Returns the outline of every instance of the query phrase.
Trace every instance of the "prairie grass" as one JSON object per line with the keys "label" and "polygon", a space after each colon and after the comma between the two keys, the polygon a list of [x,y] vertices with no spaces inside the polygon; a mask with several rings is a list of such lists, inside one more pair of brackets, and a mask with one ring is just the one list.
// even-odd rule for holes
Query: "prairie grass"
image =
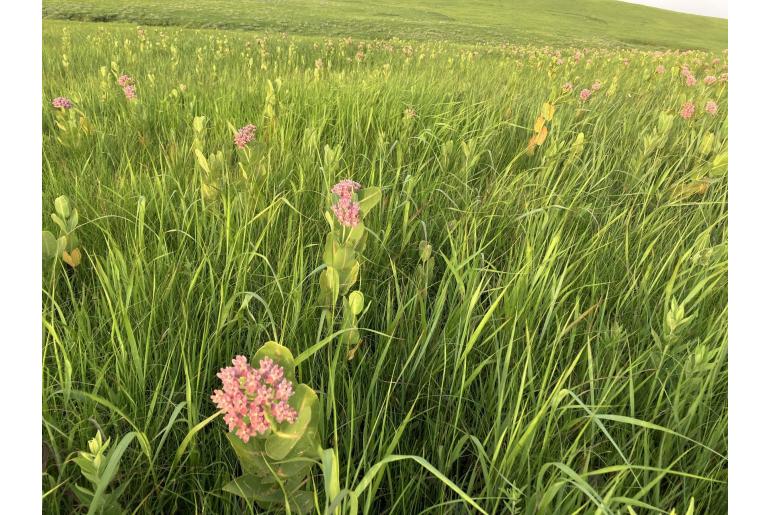
{"label": "prairie grass", "polygon": [[[50,229],[53,200],[66,194],[77,208],[83,261],[75,270],[61,262],[44,263],[42,306],[43,372],[44,512],[71,513],[81,510],[71,491],[83,481],[72,458],[99,429],[116,441],[131,430],[139,436],[124,451],[114,483],[127,485],[120,503],[134,513],[249,513],[258,511],[220,489],[239,472],[220,419],[201,425],[217,411],[210,400],[218,370],[238,354],[250,355],[266,340],[277,340],[303,358],[296,377],[317,390],[323,407],[322,443],[339,455],[340,488],[353,490],[367,477],[357,508],[364,513],[463,513],[475,510],[419,462],[394,456],[418,456],[434,467],[489,513],[684,513],[694,497],[696,513],[724,513],[727,508],[727,234],[727,82],[704,86],[702,76],[723,73],[727,56],[702,52],[656,54],[634,50],[590,50],[576,63],[573,49],[561,49],[563,61],[540,47],[259,35],[237,32],[45,21],[43,52],[43,229]],[[330,185],[346,177],[383,190],[383,200],[368,216],[369,238],[358,286],[368,301],[359,323],[363,341],[351,361],[336,340],[324,341],[316,299]],[[201,197],[201,172],[191,151],[195,116],[206,116],[206,152],[223,151],[227,167],[222,189],[214,202]],[[59,140],[51,98],[70,97],[90,128],[78,141]],[[244,178],[237,167],[232,127],[258,125],[254,164]],[[544,101],[556,106],[547,137],[531,156],[525,151]],[[134,77],[138,100],[126,101],[112,71]],[[678,68],[686,63],[700,82],[687,88]],[[686,121],[677,114],[687,99],[696,104],[696,116]],[[433,270],[419,257],[422,240],[432,245]],[[603,85],[583,104],[577,93],[599,80]],[[313,487],[323,512],[325,487],[319,474]],[[268,80],[275,90],[273,115],[266,115]],[[714,117],[702,110],[708,98],[720,104]],[[326,147],[339,150],[339,162],[325,162]],[[576,90],[561,93],[568,80]]]}

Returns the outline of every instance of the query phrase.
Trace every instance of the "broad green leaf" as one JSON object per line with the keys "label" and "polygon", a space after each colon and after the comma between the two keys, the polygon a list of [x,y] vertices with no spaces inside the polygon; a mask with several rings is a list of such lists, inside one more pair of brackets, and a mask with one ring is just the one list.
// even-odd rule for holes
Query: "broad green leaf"
{"label": "broad green leaf", "polygon": [[349,303],[348,299],[343,298],[343,317],[341,329],[345,331],[340,336],[341,343],[346,346],[350,346],[359,342],[360,336],[357,326],[357,319]]}
{"label": "broad green leaf", "polygon": [[252,364],[255,368],[259,368],[259,361],[265,357],[269,357],[284,369],[284,376],[291,381],[295,382],[295,367],[293,355],[288,348],[274,341],[268,341],[257,350],[252,359]]}
{"label": "broad green leaf", "polygon": [[324,482],[325,492],[327,496],[327,504],[340,493],[339,466],[337,455],[334,449],[330,448],[323,450],[321,455],[323,476]]}
{"label": "broad green leaf", "polygon": [[553,117],[555,112],[555,105],[545,102],[542,107],[541,114],[546,121],[550,121]]}
{"label": "broad green leaf", "polygon": [[57,256],[61,256],[64,251],[66,250],[68,241],[66,236],[62,236],[57,239]]}
{"label": "broad green leaf", "polygon": [[301,438],[314,418],[313,405],[318,403],[318,399],[316,393],[306,385],[301,384],[296,387],[295,392],[289,402],[298,413],[298,417],[294,423],[285,422],[279,425],[271,434],[265,443],[265,450],[270,458],[276,460],[280,460],[284,459]]}
{"label": "broad green leaf", "polygon": [[249,474],[245,474],[224,485],[223,490],[251,501],[256,501],[262,508],[269,509],[284,505],[287,500],[292,513],[307,513],[313,508],[313,498],[310,492],[303,490],[298,490],[296,486],[293,488],[285,488],[288,498],[284,494],[277,484],[271,487],[262,483],[258,477]]}
{"label": "broad green leaf", "polygon": [[51,232],[47,231],[42,231],[42,249],[43,257],[47,259],[58,257],[57,248],[57,240]]}
{"label": "broad green leaf", "polygon": [[70,202],[67,196],[61,196],[55,199],[54,204],[56,213],[63,219],[69,218],[70,214]]}
{"label": "broad green leaf", "polygon": [[365,249],[367,236],[366,228],[363,222],[360,222],[349,231],[346,237],[345,243],[356,250],[354,251],[361,253]]}
{"label": "broad green leaf", "polygon": [[261,477],[271,476],[270,470],[265,459],[264,444],[265,440],[260,438],[251,438],[248,443],[245,443],[232,432],[228,432],[226,436],[234,450],[244,472]]}
{"label": "broad green leaf", "polygon": [[273,499],[272,493],[281,491],[274,489],[268,489],[261,482],[261,478],[256,475],[247,473],[227,483],[222,489],[225,491],[239,496],[250,501],[255,501],[260,499],[273,501],[278,499]]}
{"label": "broad green leaf", "polygon": [[355,261],[353,266],[348,269],[340,271],[339,276],[339,294],[346,294],[353,284],[357,281],[360,267],[358,261]]}
{"label": "broad green leaf", "polygon": [[77,209],[72,209],[71,214],[67,221],[67,233],[70,233],[76,229],[78,225],[79,217]]}
{"label": "broad green leaf", "polygon": [[712,164],[712,170],[711,174],[715,176],[723,176],[727,172],[728,164],[728,152],[724,152],[719,154],[713,159]]}
{"label": "broad green leaf", "polygon": [[332,233],[327,235],[323,256],[324,262],[327,266],[333,267],[339,271],[344,271],[352,267],[356,260],[356,252],[352,246],[348,245],[341,245],[337,242]]}
{"label": "broad green leaf", "polygon": [[308,432],[307,431],[294,447],[286,459],[276,462],[274,466],[274,471],[277,476],[282,479],[305,477],[316,461],[313,457],[315,453],[315,449],[319,442],[317,438],[308,438]]}
{"label": "broad green leaf", "polygon": [[339,273],[332,267],[328,267],[322,271],[319,278],[321,289],[321,305],[331,306],[339,296],[340,292],[340,280]]}
{"label": "broad green leaf", "polygon": [[362,292],[357,290],[350,293],[348,297],[348,301],[350,308],[354,315],[360,314],[363,309],[364,305],[364,296]]}
{"label": "broad green leaf", "polygon": [[207,175],[211,175],[211,170],[208,161],[205,156],[197,147],[194,151],[196,158],[197,162]]}
{"label": "broad green leaf", "polygon": [[310,422],[311,413],[309,407],[306,406],[299,410],[296,421],[284,430],[276,430],[272,432],[265,442],[265,450],[270,458],[276,460],[281,460],[285,458],[300,439],[307,426]]}
{"label": "broad green leaf", "polygon": [[68,229],[67,225],[64,219],[57,214],[53,213],[50,215],[52,219],[61,230],[62,234],[66,234],[69,232]]}
{"label": "broad green leaf", "polygon": [[204,116],[196,116],[193,121],[193,125],[194,131],[199,133],[203,131],[205,127],[205,123],[206,117]]}
{"label": "broad green leaf", "polygon": [[378,187],[369,187],[361,189],[358,193],[358,201],[360,208],[360,212],[362,219],[373,208],[380,202],[382,195],[381,189]]}
{"label": "broad green leaf", "polygon": [[334,255],[338,250],[339,246],[336,241],[333,234],[329,233],[326,238],[323,255],[323,259],[324,263],[328,266],[334,266]]}

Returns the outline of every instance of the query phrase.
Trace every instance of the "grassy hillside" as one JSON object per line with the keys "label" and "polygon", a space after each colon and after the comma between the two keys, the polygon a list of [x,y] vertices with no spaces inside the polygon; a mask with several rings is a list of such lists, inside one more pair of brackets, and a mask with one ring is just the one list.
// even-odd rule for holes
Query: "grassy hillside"
{"label": "grassy hillside", "polygon": [[297,0],[168,0],[43,0],[43,15],[47,17],[93,21],[123,21],[145,25],[173,25],[271,31],[323,36],[350,36],[360,38],[397,38],[422,40],[483,41],[591,46],[624,45],[646,47],[690,48],[720,50],[727,47],[727,20],[683,14],[610,0],[479,0],[470,2],[463,0],[416,1],[392,0],[369,2],[346,0],[327,1]]}

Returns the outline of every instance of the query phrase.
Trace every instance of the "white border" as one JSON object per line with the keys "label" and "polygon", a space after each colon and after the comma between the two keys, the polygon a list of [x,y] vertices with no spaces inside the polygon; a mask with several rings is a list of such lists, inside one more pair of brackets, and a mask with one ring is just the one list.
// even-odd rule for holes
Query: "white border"
{"label": "white border", "polygon": [[729,506],[731,514],[756,513],[768,510],[765,497],[769,489],[767,481],[768,449],[768,379],[770,375],[770,293],[768,281],[768,222],[770,218],[770,134],[767,127],[770,120],[770,77],[767,60],[768,48],[757,43],[767,34],[768,8],[764,2],[732,1],[730,5],[729,40],[729,114],[730,136],[729,197],[729,447]]}
{"label": "white border", "polygon": [[0,359],[4,365],[0,378],[3,416],[0,423],[1,443],[0,487],[3,492],[0,511],[15,514],[40,513],[42,509],[41,446],[42,353],[41,346],[41,186],[42,168],[41,147],[42,137],[41,108],[42,24],[40,3],[27,0],[3,4],[3,29],[0,33],[0,49],[3,72],[0,81],[0,151],[0,173],[2,177],[2,247],[0,264],[3,278],[0,309],[4,331]]}

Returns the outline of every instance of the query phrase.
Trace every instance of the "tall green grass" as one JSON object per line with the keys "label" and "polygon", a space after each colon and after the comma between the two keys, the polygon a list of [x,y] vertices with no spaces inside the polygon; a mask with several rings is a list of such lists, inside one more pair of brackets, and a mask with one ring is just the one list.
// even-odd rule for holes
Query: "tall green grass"
{"label": "tall green grass", "polygon": [[[220,489],[238,470],[220,420],[201,424],[216,412],[209,396],[217,385],[216,372],[236,354],[250,355],[263,342],[274,338],[299,355],[319,342],[320,309],[315,305],[329,186],[346,177],[383,189],[384,199],[366,219],[371,231],[358,285],[370,302],[358,321],[364,341],[352,361],[335,341],[320,348],[298,366],[298,380],[318,390],[323,408],[322,442],[338,452],[341,489],[360,486],[359,510],[368,513],[464,513],[474,509],[416,460],[394,460],[395,455],[420,456],[490,513],[682,513],[694,497],[697,514],[727,511],[727,182],[711,172],[713,157],[727,151],[726,84],[687,88],[674,67],[687,63],[696,76],[721,73],[724,56],[699,53],[654,55],[632,51],[591,50],[576,64],[564,48],[564,63],[534,47],[348,41],[173,29],[148,29],[142,39],[133,27],[45,21],[43,49],[43,226],[50,229],[53,198],[66,193],[79,211],[83,262],[75,271],[60,263],[43,265],[43,440],[49,458],[43,470],[44,512],[70,514],[80,509],[70,491],[83,481],[71,459],[99,429],[116,441],[133,430],[137,436],[123,455],[114,481],[128,485],[120,502],[135,513],[248,513],[257,511]],[[265,180],[239,180],[229,124],[263,126],[267,81],[280,82],[275,130],[255,143]],[[208,149],[223,149],[231,166],[230,180],[217,202],[204,203],[191,146],[193,116],[208,117]],[[57,142],[50,98],[69,95],[86,116],[93,130],[78,147]],[[662,146],[645,155],[644,143],[664,111],[675,115],[688,98],[697,104],[693,120],[676,119]],[[544,101],[557,102],[545,143],[532,156],[523,152]],[[139,102],[127,103],[109,70],[111,63],[136,79]],[[587,88],[597,79],[604,84],[585,105],[560,91],[565,81]],[[340,169],[333,177],[323,165],[324,145],[341,149]],[[436,266],[427,276],[418,251],[422,240],[431,243]],[[716,117],[702,112],[709,97],[721,104]],[[323,507],[324,486],[319,474],[313,486]],[[581,153],[571,150],[579,132],[586,138]],[[709,132],[715,139],[712,149],[699,150]]]}

